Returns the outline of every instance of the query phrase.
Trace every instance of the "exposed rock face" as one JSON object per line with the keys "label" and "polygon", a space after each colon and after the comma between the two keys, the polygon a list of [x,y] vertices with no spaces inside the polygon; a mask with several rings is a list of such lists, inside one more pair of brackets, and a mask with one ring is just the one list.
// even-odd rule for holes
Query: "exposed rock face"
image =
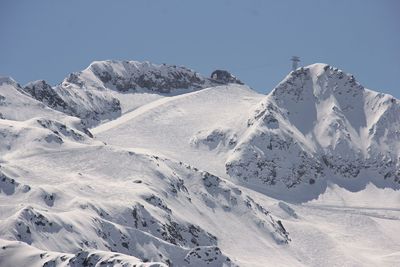
{"label": "exposed rock face", "polygon": [[316,64],[292,72],[274,89],[256,109],[253,116],[248,121],[248,132],[235,148],[233,153],[226,163],[226,168],[228,173],[247,182],[268,185],[282,183],[287,187],[293,187],[301,183],[313,184],[321,177],[326,177],[327,172],[340,177],[355,178],[368,171],[371,175],[400,182],[400,115],[400,102],[389,95],[380,94],[366,89],[356,81],[354,77],[328,65]]}
{"label": "exposed rock face", "polygon": [[211,75],[211,79],[216,82],[224,84],[234,83],[239,84],[243,84],[243,83],[229,72],[225,70],[215,70]]}
{"label": "exposed rock face", "polygon": [[196,72],[185,67],[181,67],[173,65],[156,65],[148,62],[126,61],[102,61],[98,62],[94,62],[85,70],[81,72],[71,74],[66,78],[65,82],[72,83],[81,86],[90,84],[123,92],[144,88],[159,93],[169,93],[177,89],[197,89],[206,87],[211,85],[211,82]]}
{"label": "exposed rock face", "polygon": [[68,105],[58,94],[52,87],[52,86],[48,84],[43,79],[38,81],[32,82],[24,86],[23,90],[36,99],[40,101],[49,107],[71,115],[74,115],[72,111]]}

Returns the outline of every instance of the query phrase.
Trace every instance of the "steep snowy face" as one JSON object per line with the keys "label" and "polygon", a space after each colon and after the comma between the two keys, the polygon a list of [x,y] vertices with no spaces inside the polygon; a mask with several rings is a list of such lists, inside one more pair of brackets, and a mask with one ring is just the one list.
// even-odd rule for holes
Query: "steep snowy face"
{"label": "steep snowy face", "polygon": [[354,178],[360,176],[379,177],[400,183],[400,167],[399,163],[400,149],[400,104],[398,100],[389,95],[381,94],[366,89],[356,81],[354,77],[326,64],[315,64],[290,73],[260,104],[256,109],[253,116],[248,119],[248,131],[239,142],[226,164],[227,173],[251,183],[262,184],[271,184],[282,183],[288,188],[300,183],[314,184],[318,178],[336,175],[342,177]]}

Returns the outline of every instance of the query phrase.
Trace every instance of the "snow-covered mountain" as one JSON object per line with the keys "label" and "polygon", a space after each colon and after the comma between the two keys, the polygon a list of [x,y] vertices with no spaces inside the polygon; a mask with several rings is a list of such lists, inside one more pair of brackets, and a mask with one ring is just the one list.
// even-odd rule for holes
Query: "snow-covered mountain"
{"label": "snow-covered mountain", "polygon": [[290,73],[257,107],[248,121],[248,128],[226,163],[227,171],[230,175],[259,186],[282,184],[288,187],[294,187],[301,183],[313,184],[333,176],[349,179],[370,179],[375,178],[400,184],[400,101],[390,96],[366,89],[356,81],[354,77],[326,64],[315,64]]}
{"label": "snow-covered mountain", "polygon": [[398,232],[400,220],[400,101],[390,96],[365,89],[349,74],[324,64],[315,64],[291,72],[268,96],[254,92],[228,72],[217,70],[208,79],[187,68],[130,61],[101,61],[92,63],[87,69],[70,75],[59,85],[52,87],[44,81],[34,82],[22,87],[10,78],[1,78],[0,86],[0,266],[396,266],[400,260],[400,236]]}
{"label": "snow-covered mountain", "polygon": [[136,108],[157,98],[179,94],[208,87],[224,84],[242,82],[228,72],[217,71],[214,78],[207,78],[188,68],[164,64],[158,65],[147,62],[106,60],[94,62],[83,71],[69,74],[62,83],[54,87],[41,80],[27,84],[23,89],[33,97],[52,108],[73,116],[80,117],[85,125],[91,127],[97,125],[103,121],[115,119],[125,112]]}

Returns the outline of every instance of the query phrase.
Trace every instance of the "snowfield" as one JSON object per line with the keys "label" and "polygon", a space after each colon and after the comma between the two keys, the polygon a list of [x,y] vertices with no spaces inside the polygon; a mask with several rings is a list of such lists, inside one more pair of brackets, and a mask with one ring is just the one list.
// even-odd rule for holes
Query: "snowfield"
{"label": "snowfield", "polygon": [[207,78],[184,67],[127,61],[100,61],[92,63],[85,71],[71,74],[59,85],[53,87],[41,80],[22,87],[10,78],[0,78],[0,266],[292,266],[399,266],[400,259],[400,101],[390,96],[364,88],[353,76],[326,64],[315,64],[293,71],[268,95],[258,94],[231,75],[228,82]]}

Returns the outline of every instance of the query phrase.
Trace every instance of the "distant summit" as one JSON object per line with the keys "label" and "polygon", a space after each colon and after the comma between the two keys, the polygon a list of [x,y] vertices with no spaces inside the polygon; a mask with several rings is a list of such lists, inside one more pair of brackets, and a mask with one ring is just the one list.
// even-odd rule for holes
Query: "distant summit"
{"label": "distant summit", "polygon": [[60,85],[52,87],[44,81],[31,82],[22,89],[34,98],[42,102],[49,107],[73,116],[81,118],[84,124],[89,127],[93,127],[103,121],[115,119],[124,112],[121,102],[127,104],[129,109],[142,105],[136,102],[132,105],[127,103],[126,96],[138,93],[168,95],[174,95],[220,85],[232,83],[244,84],[229,72],[218,70],[213,73],[215,78],[208,78],[188,68],[181,66],[163,64],[159,65],[148,62],[106,60],[93,62],[85,70],[69,74]]}

